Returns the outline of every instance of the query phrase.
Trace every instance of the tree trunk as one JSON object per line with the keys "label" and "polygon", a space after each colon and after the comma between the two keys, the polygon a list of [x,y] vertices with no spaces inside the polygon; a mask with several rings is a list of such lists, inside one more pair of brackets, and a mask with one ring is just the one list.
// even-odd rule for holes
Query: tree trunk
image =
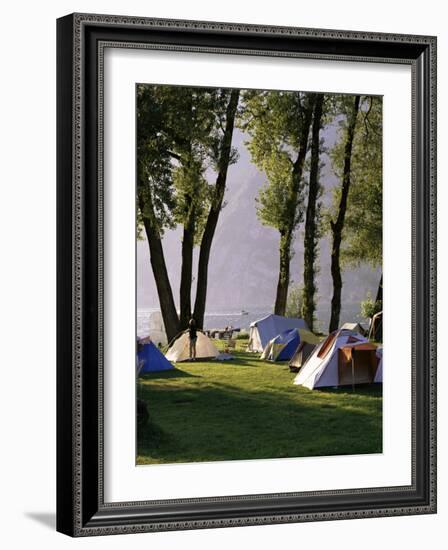
{"label": "tree trunk", "polygon": [[292,232],[289,228],[288,230],[282,231],[280,235],[280,245],[279,249],[280,255],[279,270],[279,274],[274,312],[277,315],[284,316],[286,311],[288,292],[290,272],[291,240],[292,242]]}
{"label": "tree trunk", "polygon": [[185,330],[188,326],[191,316],[191,291],[192,279],[193,259],[194,237],[194,214],[192,213],[184,226],[182,244],[182,262],[181,271],[180,294],[180,331]]}
{"label": "tree trunk", "polygon": [[240,90],[234,89],[231,93],[226,112],[226,125],[222,139],[219,163],[219,170],[216,181],[213,194],[212,203],[209,211],[201,241],[198,265],[197,285],[194,312],[194,318],[198,327],[203,329],[206,302],[208,275],[208,267],[210,256],[211,248],[216,228],[222,207],[225,192],[228,167],[230,159],[235,117],[238,105]]}
{"label": "tree trunk", "polygon": [[306,105],[303,112],[303,119],[301,122],[301,130],[298,155],[292,169],[292,183],[288,197],[289,209],[288,218],[289,222],[286,228],[280,231],[280,266],[275,305],[275,314],[284,316],[286,311],[290,272],[291,247],[293,234],[297,224],[297,209],[300,190],[302,182],[303,168],[307,152],[309,132],[315,99],[315,94],[309,94]]}
{"label": "tree trunk", "polygon": [[379,282],[376,299],[376,302],[383,301],[383,275],[381,274],[380,282]]}
{"label": "tree trunk", "polygon": [[333,295],[331,305],[331,315],[329,329],[329,333],[337,330],[339,326],[341,303],[342,281],[340,265],[340,250],[348,197],[350,186],[352,149],[360,100],[360,96],[355,96],[352,111],[349,116],[344,154],[343,181],[337,219],[336,222],[330,221],[333,238],[331,260],[331,272],[333,280]]}
{"label": "tree trunk", "polygon": [[320,135],[322,112],[324,96],[320,93],[315,100],[311,145],[311,160],[309,186],[308,200],[305,226],[304,249],[304,292],[303,315],[311,331],[313,330],[315,306],[315,266],[317,251],[317,231],[316,208],[319,191],[319,165],[320,143]]}
{"label": "tree trunk", "polygon": [[[168,341],[170,341],[179,333],[179,320],[176,309],[171,286],[165,261],[161,239],[158,230],[151,225],[150,218],[142,216],[149,247],[151,264],[159,299],[160,306]],[[152,205],[147,203],[143,200],[142,193],[139,193],[139,206],[142,213],[149,209],[152,210]]]}
{"label": "tree trunk", "polygon": [[341,304],[342,281],[339,258],[340,258],[340,247],[341,237],[334,234],[333,224],[331,225],[333,232],[333,242],[331,260],[331,273],[333,281],[333,295],[331,303],[331,315],[329,329],[330,333],[338,329],[339,323]]}

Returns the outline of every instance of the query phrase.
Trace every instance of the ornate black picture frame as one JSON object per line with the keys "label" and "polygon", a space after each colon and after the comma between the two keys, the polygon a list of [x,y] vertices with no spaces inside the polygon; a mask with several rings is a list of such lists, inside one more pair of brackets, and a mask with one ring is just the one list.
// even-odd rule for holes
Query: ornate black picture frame
{"label": "ornate black picture frame", "polygon": [[[72,14],[57,21],[57,151],[58,309],[57,392],[57,530],[72,536],[82,536],[182,529],[189,529],[431,513],[436,511],[436,37],[248,25],[85,14]],[[103,474],[103,298],[102,77],[102,56],[105,48],[112,43],[127,48],[151,47],[174,50],[291,57],[385,63],[408,64],[412,69],[412,271],[412,482],[411,486],[273,494],[135,502],[108,503],[104,501]]]}

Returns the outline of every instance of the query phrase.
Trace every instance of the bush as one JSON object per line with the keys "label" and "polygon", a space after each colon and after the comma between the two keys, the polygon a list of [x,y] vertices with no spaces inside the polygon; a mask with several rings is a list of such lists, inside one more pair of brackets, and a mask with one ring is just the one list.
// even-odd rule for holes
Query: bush
{"label": "bush", "polygon": [[303,316],[304,290],[302,285],[297,284],[290,286],[288,293],[288,299],[286,309],[285,316],[291,318],[302,318]]}
{"label": "bush", "polygon": [[382,301],[376,301],[371,298],[371,295],[368,295],[367,299],[360,303],[361,309],[361,315],[366,318],[371,318],[377,313],[382,312]]}

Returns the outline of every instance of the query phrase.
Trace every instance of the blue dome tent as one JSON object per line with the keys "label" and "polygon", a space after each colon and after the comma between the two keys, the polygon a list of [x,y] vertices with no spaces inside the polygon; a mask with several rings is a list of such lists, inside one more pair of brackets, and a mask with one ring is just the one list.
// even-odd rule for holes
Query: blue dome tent
{"label": "blue dome tent", "polygon": [[283,361],[290,360],[295,352],[300,343],[300,334],[298,329],[291,329],[279,335],[275,338],[274,347],[277,343],[283,346],[275,359],[277,361]]}
{"label": "blue dome tent", "polygon": [[318,338],[312,333],[305,329],[293,328],[282,332],[272,339],[269,342],[265,348],[261,357],[263,359],[273,361],[289,361],[294,355],[300,343],[303,342],[314,345],[318,342]]}
{"label": "blue dome tent", "polygon": [[150,342],[144,344],[142,348],[137,354],[138,360],[138,364],[142,365],[139,374],[169,370],[174,368],[173,366],[151,340]]}

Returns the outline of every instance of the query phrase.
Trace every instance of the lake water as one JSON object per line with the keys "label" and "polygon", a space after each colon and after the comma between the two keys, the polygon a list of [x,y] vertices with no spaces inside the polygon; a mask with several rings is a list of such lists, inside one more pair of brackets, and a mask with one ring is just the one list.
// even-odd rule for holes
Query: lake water
{"label": "lake water", "polygon": [[[240,311],[231,310],[206,313],[204,320],[204,329],[221,329],[230,326],[244,330],[248,330],[251,323],[270,314],[271,310],[258,308],[251,311],[247,310],[247,314],[244,314]],[[149,316],[157,309],[137,310],[137,336],[146,336],[149,332]]]}
{"label": "lake water", "polygon": [[[247,314],[242,314],[242,311],[228,310],[211,311],[205,315],[204,324],[204,329],[222,329],[229,326],[243,330],[248,330],[251,323],[268,315],[273,311],[269,308],[251,308],[247,307]],[[359,322],[367,326],[365,319],[360,318],[359,313],[359,304],[345,304],[342,309],[340,323],[341,325],[346,322]],[[152,309],[142,309],[137,311],[137,336],[147,336],[149,333],[149,316],[158,309],[154,308]],[[316,312],[317,320],[315,330],[326,332],[328,327],[329,311],[325,308],[318,308]]]}

